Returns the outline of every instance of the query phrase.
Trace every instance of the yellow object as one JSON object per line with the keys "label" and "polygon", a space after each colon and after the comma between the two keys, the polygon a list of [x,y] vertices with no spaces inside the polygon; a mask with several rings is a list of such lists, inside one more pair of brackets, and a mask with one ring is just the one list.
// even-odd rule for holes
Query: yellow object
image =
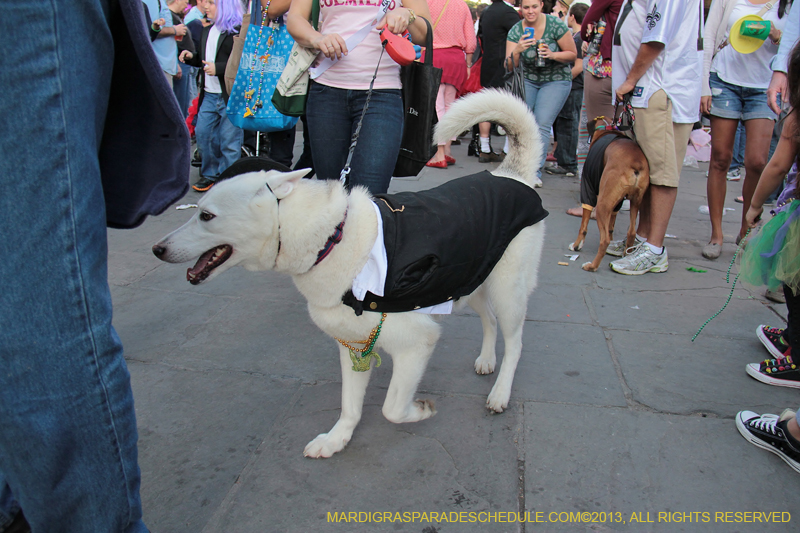
{"label": "yellow object", "polygon": [[769,21],[765,21],[760,17],[756,15],[746,15],[735,22],[731,29],[729,37],[729,41],[732,47],[738,52],[744,54],[749,54],[759,49],[767,38],[763,39],[742,35],[742,24],[746,21],[762,22],[769,27]]}
{"label": "yellow object", "polygon": [[569,263],[567,262],[558,262],[558,265],[563,266],[569,266]]}

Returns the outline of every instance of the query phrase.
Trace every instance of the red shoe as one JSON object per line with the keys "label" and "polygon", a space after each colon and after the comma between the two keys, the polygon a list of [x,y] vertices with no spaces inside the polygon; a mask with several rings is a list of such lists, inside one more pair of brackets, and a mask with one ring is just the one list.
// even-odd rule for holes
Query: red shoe
{"label": "red shoe", "polygon": [[455,158],[446,155],[445,158],[445,160],[448,165],[452,165],[456,163],[456,162]]}
{"label": "red shoe", "polygon": [[554,155],[555,154],[547,154],[546,159],[546,161],[551,162],[556,162],[557,160]]}
{"label": "red shoe", "polygon": [[428,167],[438,168],[445,169],[448,167],[448,163],[445,159],[440,161],[436,162],[429,161],[426,165]]}

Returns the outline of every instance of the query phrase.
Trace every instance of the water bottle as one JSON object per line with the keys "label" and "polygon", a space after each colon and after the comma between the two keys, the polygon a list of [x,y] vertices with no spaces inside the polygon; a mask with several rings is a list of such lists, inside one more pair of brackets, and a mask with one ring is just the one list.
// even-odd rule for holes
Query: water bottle
{"label": "water bottle", "polygon": [[606,27],[606,22],[602,20],[597,22],[594,30],[592,39],[588,47],[587,51],[587,55],[595,55],[599,53],[600,46]]}

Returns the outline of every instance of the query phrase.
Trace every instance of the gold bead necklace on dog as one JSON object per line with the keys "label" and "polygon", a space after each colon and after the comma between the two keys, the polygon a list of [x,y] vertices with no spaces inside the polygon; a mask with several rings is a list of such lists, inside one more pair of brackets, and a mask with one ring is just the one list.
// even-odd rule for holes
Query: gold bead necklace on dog
{"label": "gold bead necklace on dog", "polygon": [[[383,324],[387,314],[382,312],[379,324],[371,331],[368,339],[361,341],[345,341],[336,337],[333,337],[345,347],[349,349],[350,358],[353,363],[352,370],[358,372],[365,372],[369,370],[372,356],[376,359],[376,367],[381,367],[381,358],[373,349],[378,339]],[[365,348],[356,348],[351,344],[363,344]]]}

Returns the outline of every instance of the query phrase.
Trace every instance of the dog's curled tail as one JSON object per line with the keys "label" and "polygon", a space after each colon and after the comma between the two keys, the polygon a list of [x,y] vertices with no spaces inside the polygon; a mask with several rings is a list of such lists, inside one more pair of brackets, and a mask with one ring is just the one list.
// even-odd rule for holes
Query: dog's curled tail
{"label": "dog's curled tail", "polygon": [[543,148],[538,126],[526,103],[504,90],[492,89],[485,89],[479,92],[468,95],[456,101],[437,125],[434,134],[435,143],[443,143],[469,129],[475,124],[481,122],[496,122],[504,127],[509,142],[509,152],[504,161],[493,173],[497,175],[520,178],[531,186],[533,184]]}

